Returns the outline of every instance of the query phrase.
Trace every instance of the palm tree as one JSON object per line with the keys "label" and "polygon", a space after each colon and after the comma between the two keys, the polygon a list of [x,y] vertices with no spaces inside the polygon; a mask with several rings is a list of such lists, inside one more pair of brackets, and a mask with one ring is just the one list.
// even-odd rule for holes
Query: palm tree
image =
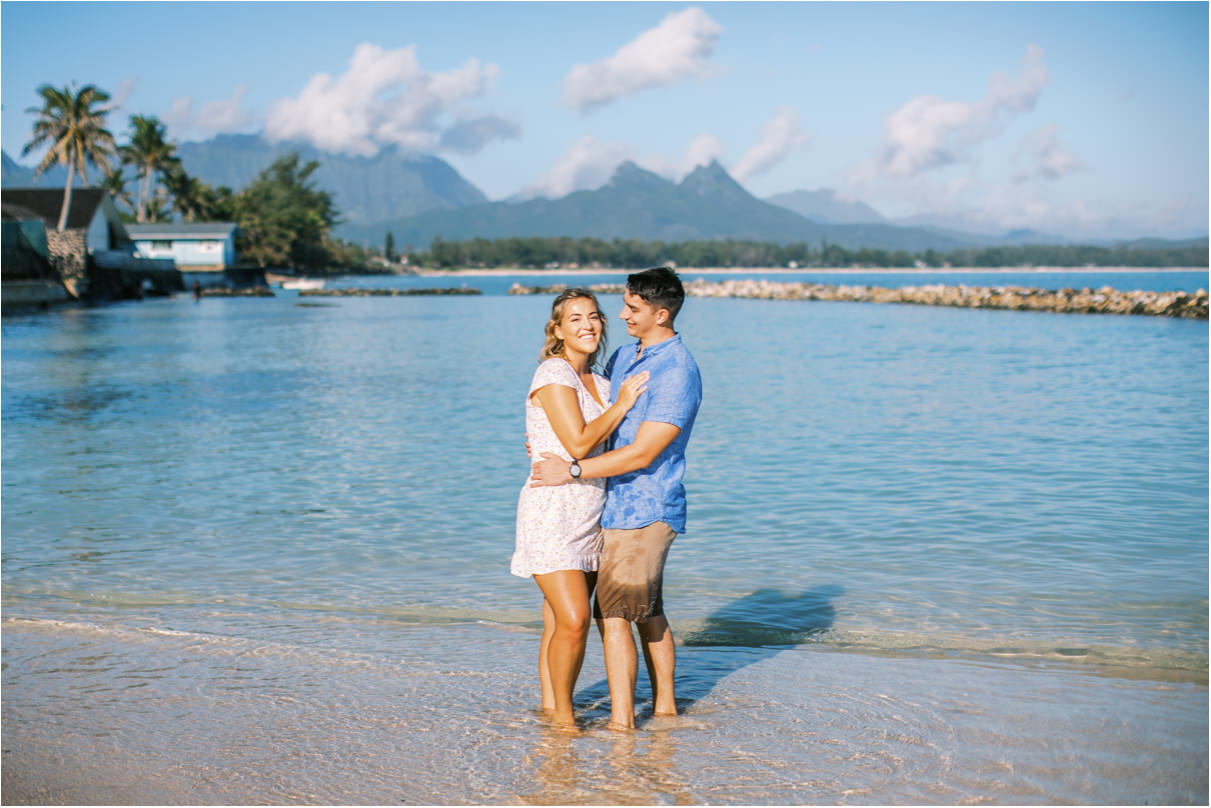
{"label": "palm tree", "polygon": [[134,211],[135,207],[134,197],[127,187],[129,179],[124,172],[123,167],[120,165],[115,168],[109,168],[104,173],[100,186],[107,191],[116,203],[124,204],[129,210]]}
{"label": "palm tree", "polygon": [[177,164],[163,174],[163,183],[172,200],[172,208],[181,213],[186,222],[192,222],[197,215],[206,216],[208,211],[208,198],[211,194],[210,188],[195,177],[189,175]]}
{"label": "palm tree", "polygon": [[147,200],[143,206],[137,213],[142,216],[144,221],[155,223],[169,218],[170,214],[170,210],[166,196],[161,191],[157,191],[152,197]]}
{"label": "palm tree", "polygon": [[82,178],[87,181],[86,167],[89,161],[103,170],[109,168],[109,158],[115,151],[114,137],[105,127],[105,120],[110,108],[96,106],[109,101],[110,95],[91,84],[76,91],[74,82],[71,87],[58,89],[48,84],[43,85],[37,90],[43,99],[42,107],[31,107],[26,111],[38,116],[33,128],[33,138],[25,145],[22,154],[49,143],[49,148],[35,172],[35,178],[54,163],[67,165],[67,175],[64,196],[57,229],[62,232],[66,226],[70,205],[75,171],[79,171]]}
{"label": "palm tree", "polygon": [[132,115],[130,120],[132,129],[128,144],[119,148],[123,160],[135,167],[140,179],[136,209],[138,222],[144,222],[150,199],[153,193],[156,174],[180,164],[174,153],[176,146],[166,139],[165,125],[153,116]]}

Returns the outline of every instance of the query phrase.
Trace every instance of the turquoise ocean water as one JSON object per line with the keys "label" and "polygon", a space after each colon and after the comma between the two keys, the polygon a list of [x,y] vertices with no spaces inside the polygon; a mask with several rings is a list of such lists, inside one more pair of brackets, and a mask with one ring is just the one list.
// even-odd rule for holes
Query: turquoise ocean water
{"label": "turquoise ocean water", "polygon": [[[538,625],[536,587],[507,574],[516,496],[527,475],[522,407],[550,300],[502,294],[517,278],[349,279],[356,286],[464,284],[485,289],[483,297],[203,299],[178,298],[5,317],[3,324],[3,579],[5,736],[25,740],[4,770],[50,766],[37,749],[107,747],[131,772],[156,758],[135,740],[165,734],[206,776],[165,765],[152,798],[398,802],[680,802],[1206,801],[1208,604],[1208,328],[1206,322],[859,304],[689,299],[678,327],[702,368],[705,395],[688,456],[689,527],[670,554],[665,601],[680,644],[684,727],[642,730],[624,776],[609,768],[618,740],[600,727],[609,707],[593,645],[578,697],[589,734],[579,740],[547,736],[531,708]],[[1207,273],[1055,276],[1032,272],[1029,286],[1206,289]],[[276,725],[325,729],[365,753],[295,787],[283,785],[304,759],[333,757]],[[1086,732],[1088,750],[1047,758],[1052,733]],[[467,769],[444,780],[426,759],[443,748]],[[888,283],[1024,283],[977,274]],[[92,737],[55,728],[91,715],[108,730]],[[603,297],[615,345],[626,340],[613,295]],[[198,728],[169,730],[161,718],[176,709]],[[1107,716],[1132,717],[1121,733],[1106,733]],[[830,744],[881,757],[830,756]],[[403,758],[383,763],[371,750],[387,745]],[[269,747],[298,755],[252,762]],[[829,275],[823,282],[881,283]],[[753,736],[742,714],[768,729]]]}

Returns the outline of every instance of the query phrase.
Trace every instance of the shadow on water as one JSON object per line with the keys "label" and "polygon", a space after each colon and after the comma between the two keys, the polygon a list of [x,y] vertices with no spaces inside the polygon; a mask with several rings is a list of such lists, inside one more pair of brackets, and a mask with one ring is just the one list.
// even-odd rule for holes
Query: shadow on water
{"label": "shadow on water", "polygon": [[[805,643],[833,627],[835,616],[834,600],[846,593],[840,585],[825,585],[796,594],[770,588],[759,589],[720,608],[694,629],[684,630],[678,638],[676,685],[679,708],[684,709],[708,695],[721,680],[740,669],[774,656],[791,646]],[[599,710],[608,715],[609,704],[608,683],[604,679],[578,691],[577,700],[588,705],[594,714]],[[636,692],[636,707],[640,714],[650,710],[651,691],[641,659]]]}

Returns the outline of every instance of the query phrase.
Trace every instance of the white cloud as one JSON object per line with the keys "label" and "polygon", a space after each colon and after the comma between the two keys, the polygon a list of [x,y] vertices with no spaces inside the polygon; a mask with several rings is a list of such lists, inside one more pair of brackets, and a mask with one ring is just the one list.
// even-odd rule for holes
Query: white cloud
{"label": "white cloud", "polygon": [[245,128],[253,122],[253,116],[252,112],[240,106],[247,89],[246,85],[240,85],[234,92],[231,98],[223,101],[213,101],[202,105],[197,122],[197,127],[210,132],[233,131]]}
{"label": "white cloud", "polygon": [[[312,77],[297,98],[278,101],[270,111],[263,134],[271,141],[299,139],[325,150],[371,156],[383,145],[394,144],[413,150],[434,150],[442,145],[443,130],[453,129],[446,143],[456,150],[466,150],[477,142],[468,128],[471,120],[462,115],[448,128],[443,122],[463,101],[486,94],[492,89],[498,70],[494,64],[482,65],[474,57],[458,68],[444,73],[425,73],[418,64],[415,45],[389,51],[367,42],[356,46],[347,71],[336,79],[323,72]],[[479,125],[479,147],[494,137],[515,136],[516,128]]]}
{"label": "white cloud", "polygon": [[194,100],[188,96],[175,99],[168,113],[162,116],[169,131],[174,137],[186,138],[198,135],[208,137],[221,132],[231,132],[245,130],[254,123],[255,118],[252,112],[242,107],[242,101],[247,89],[246,85],[241,85],[235,89],[231,98],[225,100],[208,102],[202,105],[199,113],[194,113]]}
{"label": "white cloud", "polygon": [[715,136],[708,134],[703,134],[694,139],[688,147],[683,163],[683,173],[687,174],[700,165],[706,165],[722,156],[724,149],[722,142]]}
{"label": "white cloud", "polygon": [[112,96],[109,108],[112,110],[118,110],[122,109],[132,94],[138,82],[137,77],[132,76],[122,81],[115,92]]}
{"label": "white cloud", "polygon": [[526,197],[542,196],[556,198],[575,191],[596,188],[608,181],[620,163],[634,158],[635,150],[630,145],[621,143],[601,143],[591,136],[585,136],[568,148],[545,175],[534,184],[523,190],[519,196]]}
{"label": "white cloud", "polygon": [[482,150],[487,143],[499,139],[517,139],[520,135],[520,127],[514,122],[499,116],[487,115],[473,118],[458,120],[441,134],[440,148],[464,154],[475,154]]}
{"label": "white cloud", "polygon": [[868,179],[874,176],[905,177],[964,160],[975,145],[999,135],[1014,118],[1033,109],[1042,89],[1050,81],[1042,48],[1032,45],[1027,48],[1021,75],[1016,81],[1000,71],[991,77],[986,98],[975,102],[947,101],[937,96],[922,96],[912,100],[885,119],[882,145],[878,156],[857,168],[853,173],[855,180]]}
{"label": "white cloud", "polygon": [[1070,204],[1063,205],[1058,211],[1050,200],[1036,196],[1031,190],[1010,186],[999,186],[991,190],[980,204],[975,213],[994,227],[1004,231],[1019,229],[1036,229],[1047,230],[1057,227],[1061,221],[1066,221],[1065,227],[1071,229],[1075,208]]}
{"label": "white cloud", "polygon": [[193,99],[188,97],[176,98],[168,112],[160,116],[165,125],[170,136],[178,139],[190,137],[192,129],[192,123],[194,119],[193,106]]}
{"label": "white cloud", "polygon": [[1057,136],[1058,126],[1051,124],[1032,133],[1024,138],[1014,155],[1015,161],[1022,164],[1014,175],[1015,182],[1022,182],[1036,178],[1051,180],[1058,180],[1071,173],[1085,168],[1084,164],[1072,153],[1059,145]]}
{"label": "white cloud", "polygon": [[966,231],[997,234],[1019,229],[1028,229],[1078,239],[1125,239],[1139,236],[1188,237],[1205,231],[1207,218],[1206,199],[1184,201],[1177,204],[1154,204],[1147,199],[1101,200],[1064,198],[1054,189],[1034,184],[1007,183],[985,189],[967,188],[962,198],[945,198],[944,187],[936,186],[937,194],[931,204],[922,200],[916,210],[929,212],[923,215],[934,223]]}
{"label": "white cloud", "polygon": [[804,146],[810,141],[811,135],[803,130],[796,110],[788,106],[780,107],[774,118],[767,122],[763,128],[761,141],[753,146],[732,168],[730,173],[739,183],[744,183],[753,176],[767,171],[795,150]]}
{"label": "white cloud", "polygon": [[671,84],[689,78],[708,75],[708,62],[722,28],[698,7],[691,7],[666,16],[657,27],[647,30],[621,48],[612,56],[596,63],[575,65],[563,80],[563,95],[565,103],[582,112],[649,88]]}

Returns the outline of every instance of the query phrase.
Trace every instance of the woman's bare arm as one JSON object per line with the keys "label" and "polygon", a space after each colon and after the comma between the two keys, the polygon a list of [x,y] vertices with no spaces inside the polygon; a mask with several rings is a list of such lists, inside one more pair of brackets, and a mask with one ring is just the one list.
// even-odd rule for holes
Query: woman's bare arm
{"label": "woman's bare arm", "polygon": [[577,394],[573,388],[558,384],[550,384],[541,388],[533,394],[534,399],[543,408],[557,437],[571,456],[578,459],[583,458],[615,430],[623,418],[646,388],[648,373],[644,372],[629,378],[622,384],[618,400],[592,421],[586,424],[580,409]]}
{"label": "woman's bare arm", "polygon": [[[586,459],[581,464],[581,479],[609,477],[649,467],[664,449],[672,443],[680,432],[680,427],[663,422],[645,421],[640,426],[634,442],[601,455]],[[569,461],[551,453],[543,452],[540,459],[532,464],[531,487],[562,485],[570,480]]]}

